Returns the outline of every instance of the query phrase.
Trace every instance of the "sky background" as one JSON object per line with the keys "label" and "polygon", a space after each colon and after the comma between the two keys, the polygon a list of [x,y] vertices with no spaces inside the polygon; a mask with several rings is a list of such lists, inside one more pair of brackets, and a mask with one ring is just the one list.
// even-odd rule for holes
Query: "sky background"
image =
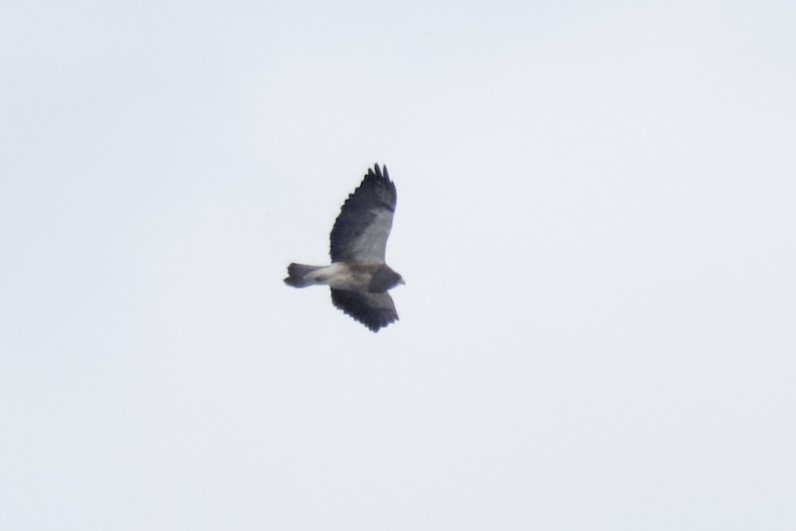
{"label": "sky background", "polygon": [[[11,530],[612,530],[793,530],[796,526],[796,154],[796,7],[787,1],[515,2],[247,1],[11,2],[0,6],[0,528]],[[342,203],[374,162],[386,163],[400,194],[387,260],[408,282],[392,292],[402,320],[375,335],[332,306],[327,289],[292,290],[282,283],[287,262],[326,263],[329,231]]]}

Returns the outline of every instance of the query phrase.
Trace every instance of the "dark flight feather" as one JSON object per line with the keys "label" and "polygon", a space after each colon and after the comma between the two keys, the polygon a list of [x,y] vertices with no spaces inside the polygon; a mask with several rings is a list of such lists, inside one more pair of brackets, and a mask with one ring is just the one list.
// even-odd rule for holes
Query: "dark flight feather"
{"label": "dark flight feather", "polygon": [[370,169],[359,186],[348,198],[342,207],[330,235],[330,252],[332,261],[357,262],[385,262],[387,240],[389,236],[397,203],[397,193],[394,183],[390,180],[386,165],[382,171],[377,163],[374,169]]}
{"label": "dark flight feather", "polygon": [[382,328],[399,319],[393,300],[387,292],[379,293],[370,293],[331,289],[332,303],[348,315],[361,322],[371,330],[375,332]]}

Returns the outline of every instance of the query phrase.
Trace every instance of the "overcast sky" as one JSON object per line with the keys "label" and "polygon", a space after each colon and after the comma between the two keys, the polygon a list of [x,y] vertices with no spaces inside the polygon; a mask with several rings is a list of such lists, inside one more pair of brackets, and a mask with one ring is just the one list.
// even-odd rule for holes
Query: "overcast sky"
{"label": "overcast sky", "polygon": [[[180,530],[794,530],[796,520],[796,7],[787,1],[517,2],[232,1],[48,2],[10,0],[0,10],[0,529],[100,531]],[[387,164],[400,196],[387,259],[407,282],[392,292],[401,320],[376,335],[332,306],[327,288],[293,290],[282,283],[287,262],[327,263],[328,235],[341,204],[374,162]]]}

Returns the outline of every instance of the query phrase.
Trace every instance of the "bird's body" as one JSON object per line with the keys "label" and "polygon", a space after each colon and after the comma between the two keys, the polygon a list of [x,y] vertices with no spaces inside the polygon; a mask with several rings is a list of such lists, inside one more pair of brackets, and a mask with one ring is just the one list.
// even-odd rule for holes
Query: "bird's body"
{"label": "bird's body", "polygon": [[382,292],[395,286],[390,282],[391,274],[398,275],[390,268],[384,264],[377,264],[334,262],[327,266],[310,266],[302,264],[290,264],[288,271],[289,275],[285,280],[287,284],[297,288],[313,285],[327,285],[333,289],[353,291]]}
{"label": "bird's body", "polygon": [[395,186],[389,178],[386,166],[383,172],[377,165],[369,171],[358,188],[349,197],[343,206],[330,235],[332,264],[327,266],[315,266],[293,263],[288,266],[288,277],[284,279],[286,284],[299,288],[314,285],[328,285],[331,289],[333,304],[375,332],[398,319],[393,300],[386,291],[404,282],[401,276],[385,264],[386,246],[397,201]]}

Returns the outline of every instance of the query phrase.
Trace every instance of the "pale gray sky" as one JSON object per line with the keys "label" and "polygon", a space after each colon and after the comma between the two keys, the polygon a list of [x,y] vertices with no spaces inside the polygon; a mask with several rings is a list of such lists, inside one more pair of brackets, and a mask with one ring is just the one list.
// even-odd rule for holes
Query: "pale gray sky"
{"label": "pale gray sky", "polygon": [[[251,2],[25,2],[11,0],[0,7],[0,444],[0,528],[12,530],[573,530],[791,530],[796,528],[796,213],[796,9],[791,2]],[[400,195],[388,259],[408,283],[393,292],[402,320],[376,335],[331,306],[328,289],[293,290],[281,284],[288,261],[327,261],[329,231],[341,204],[373,162],[387,163]]]}

